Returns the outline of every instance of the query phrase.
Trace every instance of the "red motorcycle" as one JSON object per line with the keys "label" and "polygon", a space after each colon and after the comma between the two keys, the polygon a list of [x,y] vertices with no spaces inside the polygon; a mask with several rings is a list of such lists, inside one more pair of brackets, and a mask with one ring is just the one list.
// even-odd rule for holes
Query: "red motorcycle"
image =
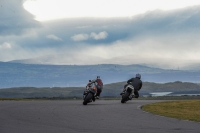
{"label": "red motorcycle", "polygon": [[95,96],[97,92],[97,89],[95,85],[94,85],[90,87],[85,91],[84,90],[83,97],[83,105],[87,105],[89,103],[93,101],[95,101]]}

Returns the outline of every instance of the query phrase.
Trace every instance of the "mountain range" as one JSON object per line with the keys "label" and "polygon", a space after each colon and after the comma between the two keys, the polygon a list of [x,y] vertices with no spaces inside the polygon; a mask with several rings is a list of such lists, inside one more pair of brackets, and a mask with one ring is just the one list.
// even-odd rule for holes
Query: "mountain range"
{"label": "mountain range", "polygon": [[[55,55],[51,55],[41,56],[33,58],[24,59],[14,60],[8,61],[12,63],[32,64],[51,65],[83,65],[83,61],[84,61],[84,65],[89,65],[104,64],[108,64],[111,62],[114,64],[120,64],[118,63],[125,65],[130,65],[130,59],[131,57],[131,62],[134,62],[134,64],[139,64],[155,68],[169,69],[174,68],[172,69],[189,70],[196,70],[194,71],[200,70],[200,63],[188,60],[183,60],[173,59],[167,59],[155,58],[145,57],[147,60],[141,64],[142,61],[140,60],[144,58],[143,56],[139,55],[131,55],[115,57],[109,59],[100,57],[94,55],[92,56],[86,55],[82,56],[82,55],[70,56],[70,54],[57,54]],[[176,62],[179,62],[181,66],[172,65],[173,64],[179,64]],[[157,61],[157,63],[153,63],[156,59]],[[168,63],[168,62],[172,62],[173,63]],[[177,66],[176,67],[176,68],[173,67]]]}
{"label": "mountain range", "polygon": [[140,73],[142,76],[142,81],[149,82],[162,83],[179,81],[184,82],[200,83],[200,70],[181,70],[163,69],[151,67],[143,65],[136,64],[128,65],[106,64],[90,65],[59,65],[37,64],[27,64],[15,62],[0,62],[0,88],[21,87],[82,87],[86,85],[89,79],[94,79],[98,76],[100,76],[104,83],[107,84],[125,81],[135,76],[136,73]]}

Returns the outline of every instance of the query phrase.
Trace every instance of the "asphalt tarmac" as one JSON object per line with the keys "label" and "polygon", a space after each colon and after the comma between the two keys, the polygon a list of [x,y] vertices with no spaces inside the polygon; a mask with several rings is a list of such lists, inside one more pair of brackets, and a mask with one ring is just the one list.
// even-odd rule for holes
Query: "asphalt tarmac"
{"label": "asphalt tarmac", "polygon": [[156,115],[142,111],[140,107],[145,104],[159,102],[161,101],[149,100],[133,100],[123,104],[120,103],[120,100],[98,100],[85,106],[86,105],[82,105],[82,100],[64,100],[52,101],[49,100],[45,101],[0,101],[0,133],[85,133],[150,133],[200,133],[200,122],[195,122],[175,119]]}

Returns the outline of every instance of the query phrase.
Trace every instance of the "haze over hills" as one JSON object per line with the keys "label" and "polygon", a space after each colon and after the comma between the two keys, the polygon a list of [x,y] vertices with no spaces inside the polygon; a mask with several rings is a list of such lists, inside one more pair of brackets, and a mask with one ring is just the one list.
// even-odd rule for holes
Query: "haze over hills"
{"label": "haze over hills", "polygon": [[122,65],[110,64],[88,65],[53,65],[31,64],[14,63],[8,62],[0,62],[0,88],[21,87],[72,87],[85,86],[89,79],[94,79],[98,74],[102,79],[105,85],[106,84],[125,81],[133,76],[137,73],[141,73],[143,81],[161,83],[171,82],[178,81],[187,82],[200,83],[199,77],[200,75],[200,71],[178,70],[168,70],[157,68],[150,67],[142,65]]}
{"label": "haze over hills", "polygon": [[[200,63],[188,60],[166,59],[154,58],[146,57],[145,64],[142,60],[142,56],[140,55],[131,55],[115,57],[107,59],[107,58],[100,57],[93,55],[83,55],[85,56],[74,54],[76,55],[72,56],[69,54],[55,54],[53,55],[40,56],[35,58],[22,59],[9,61],[10,62],[15,63],[30,64],[34,64],[53,65],[87,65],[106,64],[116,64],[131,65],[133,61],[135,65],[136,64],[141,64],[155,68],[170,69],[190,70],[196,70],[194,71],[200,70]],[[179,64],[182,66],[177,65],[176,67],[172,67],[171,64]],[[155,64],[155,60],[158,60],[157,64],[156,62]],[[132,61],[130,63],[130,57]],[[169,63],[169,62],[173,62],[174,63]]]}

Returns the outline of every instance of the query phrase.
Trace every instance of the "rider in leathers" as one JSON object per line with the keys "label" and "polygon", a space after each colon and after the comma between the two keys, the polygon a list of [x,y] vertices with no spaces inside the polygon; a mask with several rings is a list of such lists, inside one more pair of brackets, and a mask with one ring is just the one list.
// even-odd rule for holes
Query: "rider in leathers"
{"label": "rider in leathers", "polygon": [[[134,87],[134,97],[133,95],[134,98],[138,98],[139,97],[139,93],[138,92],[142,87],[141,75],[140,74],[136,74],[135,78],[132,78],[128,80],[126,85],[124,85],[124,87],[123,92],[120,94],[121,96],[124,92],[127,85],[130,84]],[[130,98],[131,100],[132,98],[132,97]]]}
{"label": "rider in leathers", "polygon": [[100,80],[100,76],[96,76],[98,77],[90,82],[93,83],[95,83],[95,85],[97,89],[96,99],[99,99],[101,93],[103,89],[103,83],[101,79]]}

